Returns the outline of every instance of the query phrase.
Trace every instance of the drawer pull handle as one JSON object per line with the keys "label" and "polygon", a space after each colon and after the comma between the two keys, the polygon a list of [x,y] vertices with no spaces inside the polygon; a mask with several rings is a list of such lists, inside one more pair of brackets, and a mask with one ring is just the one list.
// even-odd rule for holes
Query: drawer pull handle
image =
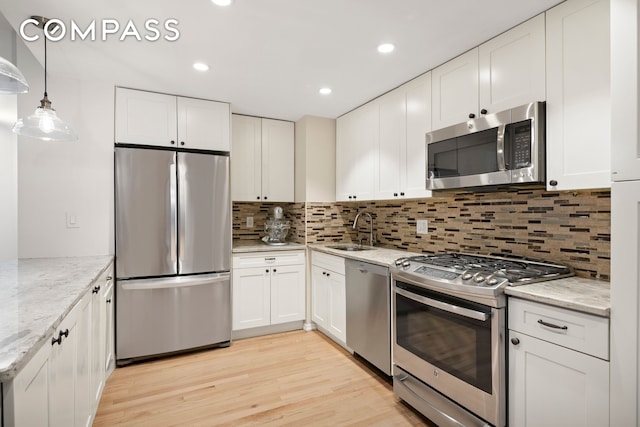
{"label": "drawer pull handle", "polygon": [[550,328],[563,330],[567,330],[569,328],[565,325],[566,326],[560,326],[550,323],[546,322],[539,318],[538,323],[542,325]]}

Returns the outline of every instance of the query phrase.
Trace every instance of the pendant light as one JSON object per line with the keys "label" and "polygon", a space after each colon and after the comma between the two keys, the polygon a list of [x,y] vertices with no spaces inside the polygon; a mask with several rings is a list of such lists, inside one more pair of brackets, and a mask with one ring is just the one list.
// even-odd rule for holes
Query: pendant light
{"label": "pendant light", "polygon": [[9,61],[1,57],[0,58],[0,94],[15,94],[28,92],[29,86],[25,78],[16,66]]}
{"label": "pendant light", "polygon": [[[12,131],[20,135],[48,141],[73,141],[78,139],[77,135],[70,126],[59,118],[56,112],[51,106],[47,91],[47,37],[44,33],[44,96],[34,113],[25,119],[19,119],[12,128]],[[39,22],[38,27],[44,29],[48,19],[43,17],[32,16]],[[54,26],[50,25],[47,31],[54,32]]]}

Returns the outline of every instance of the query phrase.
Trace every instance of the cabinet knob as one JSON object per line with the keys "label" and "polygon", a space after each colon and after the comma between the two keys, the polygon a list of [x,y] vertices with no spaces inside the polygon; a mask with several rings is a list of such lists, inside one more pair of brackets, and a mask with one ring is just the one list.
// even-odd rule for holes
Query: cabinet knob
{"label": "cabinet knob", "polygon": [[468,117],[471,119],[475,118],[475,114],[474,113],[470,113]]}
{"label": "cabinet knob", "polygon": [[519,339],[514,337],[514,338],[511,339],[511,343],[514,345],[518,345],[520,342],[520,340]]}
{"label": "cabinet knob", "polygon": [[275,269],[273,269],[273,272],[275,273],[278,271]]}
{"label": "cabinet knob", "polygon": [[180,143],[181,146],[184,146],[185,144],[184,140],[183,142],[182,140]]}
{"label": "cabinet knob", "polygon": [[268,272],[271,270],[267,269],[265,271],[266,273],[270,273]]}
{"label": "cabinet knob", "polygon": [[59,331],[59,337],[63,337],[64,336],[65,338],[68,337],[69,333],[69,331],[70,330],[66,329],[63,331]]}
{"label": "cabinet knob", "polygon": [[406,194],[403,192],[401,192],[400,195],[403,196]]}
{"label": "cabinet knob", "polygon": [[62,337],[58,337],[56,340],[56,338],[52,338],[51,343],[52,346],[56,344],[60,345],[62,340]]}
{"label": "cabinet knob", "polygon": [[111,299],[107,299],[106,302],[108,304],[109,304],[113,301]]}
{"label": "cabinet knob", "polygon": [[92,294],[97,294],[100,290],[100,286],[95,286],[92,290]]}
{"label": "cabinet knob", "polygon": [[327,273],[323,271],[322,274],[323,275],[325,275],[326,277]]}
{"label": "cabinet knob", "polygon": [[266,200],[267,200],[267,196],[264,196],[263,199]]}
{"label": "cabinet knob", "polygon": [[328,276],[326,277],[330,277],[330,274],[329,273],[325,274]]}
{"label": "cabinet knob", "polygon": [[352,199],[352,196],[350,195],[347,197],[350,199]]}
{"label": "cabinet knob", "polygon": [[550,186],[557,186],[558,184],[557,180],[550,180],[549,183]]}
{"label": "cabinet knob", "polygon": [[171,140],[170,142],[173,146],[175,144],[175,140]]}
{"label": "cabinet knob", "polygon": [[393,194],[395,198],[396,197],[398,196],[398,193],[395,193]]}
{"label": "cabinet knob", "polygon": [[489,112],[485,109],[483,109],[479,112],[483,115],[485,115]]}
{"label": "cabinet knob", "polygon": [[353,197],[353,199],[356,199],[357,198],[355,194]]}

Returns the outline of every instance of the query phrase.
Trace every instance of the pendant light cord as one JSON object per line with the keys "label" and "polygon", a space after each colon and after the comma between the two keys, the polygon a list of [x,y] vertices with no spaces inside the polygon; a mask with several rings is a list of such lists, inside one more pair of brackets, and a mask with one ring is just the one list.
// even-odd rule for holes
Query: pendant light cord
{"label": "pendant light cord", "polygon": [[44,95],[47,96],[47,45],[47,39],[46,35],[43,35],[44,43],[44,91]]}

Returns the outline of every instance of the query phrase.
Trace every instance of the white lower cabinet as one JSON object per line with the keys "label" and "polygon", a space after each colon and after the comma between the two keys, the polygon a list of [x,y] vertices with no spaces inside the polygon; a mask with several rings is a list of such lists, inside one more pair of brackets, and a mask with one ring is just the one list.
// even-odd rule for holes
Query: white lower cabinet
{"label": "white lower cabinet", "polygon": [[304,320],[306,295],[304,251],[261,252],[233,255],[233,310],[232,329],[235,331]]}
{"label": "white lower cabinet", "polygon": [[311,284],[312,296],[311,304],[312,308],[312,319],[321,331],[327,334],[333,339],[341,344],[346,346],[346,298],[344,258],[323,253],[313,250],[312,255]]}
{"label": "white lower cabinet", "polygon": [[[113,318],[101,314],[105,295],[93,291],[97,288],[109,290],[113,268],[109,268],[80,299],[37,351],[33,357],[17,374],[12,381],[3,384],[2,396],[3,400],[3,427],[51,426],[56,427],[88,427],[92,424],[106,378],[104,361],[107,357],[104,353],[108,347],[107,330],[113,331]],[[102,354],[96,353],[97,348]]]}
{"label": "white lower cabinet", "polygon": [[509,425],[521,427],[566,426],[603,427],[609,425],[609,396],[608,319],[564,309],[516,299],[509,299]]}

